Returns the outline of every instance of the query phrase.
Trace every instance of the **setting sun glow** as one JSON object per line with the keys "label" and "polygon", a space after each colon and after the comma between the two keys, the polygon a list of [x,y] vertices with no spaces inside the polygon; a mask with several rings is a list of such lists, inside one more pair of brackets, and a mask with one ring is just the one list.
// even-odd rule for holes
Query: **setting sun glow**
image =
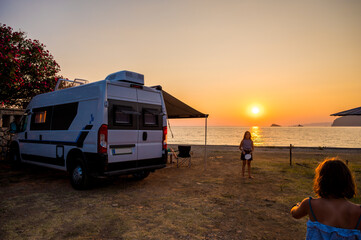
{"label": "setting sun glow", "polygon": [[[36,39],[45,44],[60,67],[57,74],[69,79],[80,78],[91,82],[102,80],[111,73],[127,70],[143,74],[145,86],[160,86],[170,94],[200,112],[209,115],[207,122],[208,126],[270,126],[274,124],[285,126],[316,124],[330,126],[335,119],[331,114],[360,106],[361,72],[361,1],[286,1],[253,0],[235,1],[167,1],[126,1],[81,1],[0,1],[0,23],[12,27],[14,31],[23,31],[32,39]],[[169,119],[174,126],[204,126],[204,119],[191,118]],[[54,9],[66,10],[59,14],[50,15]],[[53,37],[55,32],[62,32],[62,38]],[[128,9],[120,14],[118,9]],[[3,83],[0,79],[0,91]]]}
{"label": "setting sun glow", "polygon": [[253,107],[252,110],[253,115],[254,114],[258,114],[260,111],[258,107]]}

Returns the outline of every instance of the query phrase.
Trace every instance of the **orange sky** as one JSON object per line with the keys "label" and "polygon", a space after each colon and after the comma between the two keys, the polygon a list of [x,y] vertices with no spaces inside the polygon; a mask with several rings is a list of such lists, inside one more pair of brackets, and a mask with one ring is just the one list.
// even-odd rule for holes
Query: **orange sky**
{"label": "orange sky", "polygon": [[[165,90],[202,112],[210,114],[209,125],[255,126],[268,126],[273,123],[288,125],[333,121],[332,113],[361,106],[361,1],[356,0],[340,1],[329,0],[305,1],[276,0],[272,1],[143,1],[19,1],[1,0],[0,5],[0,22],[27,32],[29,37],[38,39],[46,45],[61,66],[61,74],[69,78],[81,78],[93,81],[104,79],[109,73],[125,69],[145,74],[146,85],[162,85]],[[203,120],[172,121],[173,124],[201,125]],[[248,113],[253,105],[258,105],[262,110],[257,117]]]}

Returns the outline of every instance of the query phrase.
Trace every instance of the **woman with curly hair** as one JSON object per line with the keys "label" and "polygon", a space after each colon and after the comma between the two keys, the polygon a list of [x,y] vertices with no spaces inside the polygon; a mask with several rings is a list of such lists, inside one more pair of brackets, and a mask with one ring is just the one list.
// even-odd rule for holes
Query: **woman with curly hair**
{"label": "woman with curly hair", "polygon": [[307,223],[307,232],[306,239],[361,239],[361,206],[355,204],[347,200],[354,197],[356,193],[356,185],[352,174],[347,166],[344,162],[337,159],[327,159],[319,164],[315,171],[314,185],[313,190],[319,198],[313,199],[311,197],[304,199],[301,203],[297,203],[291,210],[291,213],[294,218],[298,219],[308,215],[309,219]]}

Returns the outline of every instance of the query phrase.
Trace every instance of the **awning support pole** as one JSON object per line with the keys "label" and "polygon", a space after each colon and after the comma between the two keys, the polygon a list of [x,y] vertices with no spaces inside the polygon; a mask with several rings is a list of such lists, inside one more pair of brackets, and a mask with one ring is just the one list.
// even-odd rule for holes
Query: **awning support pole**
{"label": "awning support pole", "polygon": [[208,115],[206,115],[205,120],[205,140],[204,155],[204,171],[206,171],[207,167],[207,121]]}

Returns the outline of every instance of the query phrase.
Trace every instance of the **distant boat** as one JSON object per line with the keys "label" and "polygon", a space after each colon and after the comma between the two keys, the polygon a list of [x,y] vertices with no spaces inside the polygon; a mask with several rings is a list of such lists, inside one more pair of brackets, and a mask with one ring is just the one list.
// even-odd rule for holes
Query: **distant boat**
{"label": "distant boat", "polygon": [[281,125],[276,124],[272,124],[271,127],[281,127]]}
{"label": "distant boat", "polygon": [[297,127],[303,127],[303,125],[299,124],[298,123]]}

